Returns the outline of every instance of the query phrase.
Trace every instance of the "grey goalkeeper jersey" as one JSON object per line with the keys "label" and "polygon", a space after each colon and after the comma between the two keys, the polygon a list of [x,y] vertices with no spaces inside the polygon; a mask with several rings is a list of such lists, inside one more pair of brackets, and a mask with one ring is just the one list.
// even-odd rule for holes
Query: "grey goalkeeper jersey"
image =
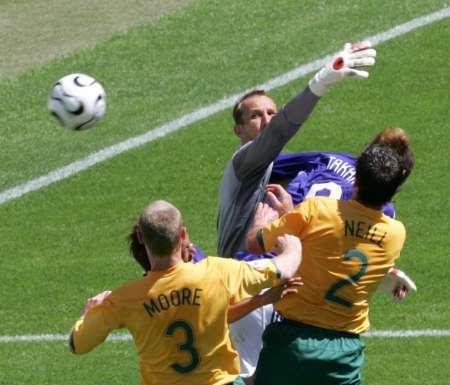
{"label": "grey goalkeeper jersey", "polygon": [[217,252],[218,256],[232,257],[235,252],[246,249],[245,244],[245,237],[252,224],[255,211],[257,204],[263,201],[265,193],[265,188],[270,178],[273,162],[289,139],[297,132],[314,108],[319,98],[306,87],[303,91],[286,104],[272,119],[269,124],[255,140],[246,143],[237,150],[227,165],[222,180],[219,195],[219,209],[217,221],[217,229],[218,235]]}

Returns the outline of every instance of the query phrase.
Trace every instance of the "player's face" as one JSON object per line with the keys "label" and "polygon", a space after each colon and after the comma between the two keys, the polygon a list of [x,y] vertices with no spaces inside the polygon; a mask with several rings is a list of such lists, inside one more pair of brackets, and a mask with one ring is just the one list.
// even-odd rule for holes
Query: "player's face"
{"label": "player's face", "polygon": [[243,122],[242,124],[237,124],[235,127],[236,134],[241,138],[242,143],[245,143],[256,138],[269,123],[278,110],[273,100],[269,97],[265,95],[255,95],[248,98],[242,102],[243,112],[242,118]]}

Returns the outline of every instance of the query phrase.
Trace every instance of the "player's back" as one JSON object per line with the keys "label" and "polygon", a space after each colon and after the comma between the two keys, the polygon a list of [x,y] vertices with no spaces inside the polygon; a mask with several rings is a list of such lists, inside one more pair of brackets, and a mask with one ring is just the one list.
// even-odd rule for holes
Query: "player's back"
{"label": "player's back", "polygon": [[[405,236],[403,224],[383,214],[379,211],[370,209],[353,200],[340,201],[324,197],[314,197],[303,202],[287,215],[289,233],[297,232],[302,241],[303,259],[298,273],[303,279],[304,285],[299,292],[280,301],[277,308],[284,317],[320,327],[360,334],[368,328],[368,303],[380,281],[399,255]],[[270,232],[270,240],[276,238],[276,232]]]}
{"label": "player's back", "polygon": [[356,172],[355,167],[356,161],[356,157],[348,154],[333,152],[304,152],[306,153],[284,154],[280,154],[275,161],[271,179],[275,182],[286,179],[290,181],[286,189],[291,195],[296,204],[312,196],[327,196],[337,199],[348,200],[351,196]]}
{"label": "player's back", "polygon": [[210,257],[199,264],[180,264],[165,272],[150,272],[145,278],[131,283],[115,291],[109,300],[119,309],[124,320],[123,326],[129,329],[138,348],[143,384],[225,384],[233,381],[239,373],[238,356],[232,347],[228,337],[227,312],[230,295],[223,282],[220,271],[222,264],[215,263],[217,258]]}
{"label": "player's back", "polygon": [[279,282],[279,273],[275,265],[270,261],[265,261],[253,267],[243,262],[214,257],[209,257],[196,264],[180,263],[165,271],[150,271],[146,277],[129,283],[112,292],[100,305],[92,309],[76,331],[74,340],[80,353],[86,352],[100,343],[100,339],[114,329],[127,328],[131,332],[139,353],[143,385],[169,384],[198,385],[218,385],[232,383],[239,374],[239,363],[238,356],[231,343],[227,320],[229,304],[237,302],[249,295],[253,295],[265,288],[273,286]]}
{"label": "player's back", "polygon": [[[353,188],[356,172],[356,163],[357,159],[354,155],[336,152],[306,152],[292,154],[284,153],[279,155],[274,163],[271,178],[272,182],[277,183],[289,180],[286,189],[292,197],[294,204],[297,204],[308,198],[315,196],[324,196],[341,200],[350,200],[353,194]],[[390,217],[395,218],[395,210],[392,203],[387,203],[383,208],[383,212]]]}

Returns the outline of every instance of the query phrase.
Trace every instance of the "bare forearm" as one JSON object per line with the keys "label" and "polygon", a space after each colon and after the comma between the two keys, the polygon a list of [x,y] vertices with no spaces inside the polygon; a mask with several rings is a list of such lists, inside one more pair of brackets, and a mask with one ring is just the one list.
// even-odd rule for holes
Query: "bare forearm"
{"label": "bare forearm", "polygon": [[[273,262],[280,274],[282,279],[288,279],[294,277],[302,261],[302,248],[300,240],[298,237],[291,235],[285,234],[277,238],[277,243],[274,250],[278,255],[271,260]],[[265,245],[263,237],[263,229],[255,226],[248,232],[246,242],[247,240],[247,247],[251,253],[255,253],[256,254],[268,251],[271,249]]]}
{"label": "bare forearm", "polygon": [[247,298],[236,304],[230,306],[228,312],[228,323],[232,323],[237,321],[244,317],[251,312],[256,309],[264,305],[264,294],[259,294],[252,297]]}

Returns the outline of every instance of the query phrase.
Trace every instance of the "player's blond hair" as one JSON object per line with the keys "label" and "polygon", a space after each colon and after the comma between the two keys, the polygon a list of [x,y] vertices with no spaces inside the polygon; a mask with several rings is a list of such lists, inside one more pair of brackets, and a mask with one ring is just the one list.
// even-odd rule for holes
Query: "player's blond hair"
{"label": "player's blond hair", "polygon": [[183,225],[181,213],[175,206],[168,202],[163,200],[159,200],[150,203],[145,209],[138,221],[138,227],[145,245],[153,257],[163,257],[170,256],[176,249],[179,245],[180,241],[181,230]]}

